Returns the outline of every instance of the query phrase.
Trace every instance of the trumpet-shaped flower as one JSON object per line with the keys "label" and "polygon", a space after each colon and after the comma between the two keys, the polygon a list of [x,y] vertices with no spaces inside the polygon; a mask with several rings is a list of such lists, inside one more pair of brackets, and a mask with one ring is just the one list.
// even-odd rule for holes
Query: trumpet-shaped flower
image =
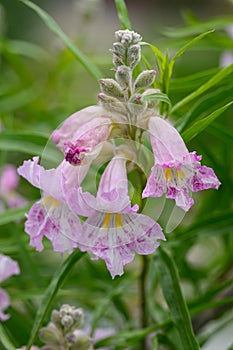
{"label": "trumpet-shaped flower", "polygon": [[41,200],[37,201],[30,210],[27,216],[27,220],[25,226],[25,230],[30,236],[30,244],[40,252],[43,248],[42,239],[44,235],[51,241],[55,251],[63,252],[67,250],[71,252],[77,245],[77,235],[83,230],[79,218],[71,212],[66,203],[65,197],[68,191],[75,186],[79,185],[87,173],[89,166],[74,167],[64,160],[56,169],[46,170],[38,164],[39,158],[35,157],[31,160],[26,161],[18,169],[18,173],[25,178],[34,186],[41,189],[43,191]]}
{"label": "trumpet-shaped flower", "polygon": [[78,165],[83,164],[84,158],[88,157],[93,157],[93,152],[96,153],[95,147],[99,145],[108,138],[112,128],[112,122],[106,111],[100,106],[90,106],[70,116],[63,124],[60,129],[56,130],[52,133],[52,139],[60,150],[64,152],[66,160],[73,165]]}
{"label": "trumpet-shaped flower", "polygon": [[154,166],[152,167],[150,175],[143,193],[143,198],[148,197],[160,197],[166,192],[166,198],[175,199],[176,205],[182,208],[183,210],[188,211],[194,202],[190,195],[191,191],[195,192],[210,188],[218,189],[220,183],[214,172],[211,168],[200,165],[201,156],[197,156],[195,152],[189,153],[183,140],[177,130],[166,121],[158,117],[152,117],[149,122],[149,128],[151,144],[153,149],[154,157]]}
{"label": "trumpet-shaped flower", "polygon": [[[0,254],[0,283],[11,276],[20,273],[20,270],[17,262],[13,260],[9,257],[2,254]],[[0,288],[0,320],[3,321],[7,320],[10,316],[6,314],[4,314],[5,309],[10,305],[10,300],[8,295],[4,290]]]}
{"label": "trumpet-shaped flower", "polygon": [[136,205],[132,207],[130,201],[128,194],[128,187],[126,167],[126,161],[123,156],[117,155],[110,162],[107,166],[101,178],[96,197],[87,192],[83,192],[81,188],[73,189],[68,198],[68,202],[71,209],[77,214],[87,216],[87,219],[83,225],[83,232],[78,239],[78,244],[80,249],[94,254],[96,257],[104,260],[113,278],[117,275],[123,275],[123,266],[134,259],[135,252],[142,254],[149,254],[154,252],[159,245],[158,239],[165,240],[161,227],[153,219],[142,214],[137,214],[138,206]]}

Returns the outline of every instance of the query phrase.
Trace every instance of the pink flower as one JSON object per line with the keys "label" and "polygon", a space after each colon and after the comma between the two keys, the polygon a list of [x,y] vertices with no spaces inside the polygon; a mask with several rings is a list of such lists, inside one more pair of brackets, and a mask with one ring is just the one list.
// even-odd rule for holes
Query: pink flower
{"label": "pink flower", "polygon": [[8,164],[4,166],[2,173],[0,177],[0,212],[5,210],[4,209],[4,202],[8,207],[13,208],[17,208],[22,207],[27,204],[27,200],[15,191],[17,187],[19,182],[19,178],[17,174],[16,168],[12,165]]}
{"label": "pink flower", "polygon": [[39,251],[43,250],[42,239],[45,235],[51,242],[55,251],[63,252],[67,250],[71,253],[77,246],[77,235],[82,232],[82,227],[80,221],[77,216],[73,214],[66,204],[66,194],[75,186],[80,184],[88,171],[89,165],[86,166],[74,167],[64,160],[56,169],[46,170],[38,164],[39,158],[34,156],[33,161],[29,160],[24,162],[18,169],[18,173],[25,178],[34,186],[41,189],[43,191],[41,200],[37,201],[30,210],[27,216],[27,220],[25,226],[25,230],[30,236],[30,244]]}
{"label": "pink flower", "polygon": [[[13,260],[9,257],[2,254],[0,254],[0,283],[11,276],[15,274],[19,274],[20,272],[19,267],[17,262]],[[0,320],[3,321],[7,320],[10,316],[6,314],[4,314],[4,310],[10,305],[10,300],[8,295],[4,290],[0,288]]]}
{"label": "pink flower", "polygon": [[166,198],[175,199],[176,205],[182,208],[183,210],[188,211],[194,202],[190,195],[191,191],[195,192],[210,188],[218,189],[220,183],[213,170],[200,164],[201,156],[197,156],[195,152],[189,153],[183,140],[177,130],[166,121],[158,117],[152,117],[149,122],[149,128],[151,144],[153,149],[154,157],[154,166],[152,167],[150,175],[143,193],[143,198],[148,197],[160,197],[166,192]]}
{"label": "pink flower", "polygon": [[100,181],[96,197],[87,192],[83,192],[81,187],[72,190],[68,198],[69,205],[75,214],[87,216],[87,220],[83,223],[83,232],[79,235],[78,240],[79,248],[83,251],[87,251],[104,260],[112,277],[123,274],[123,266],[134,259],[135,251],[140,254],[149,254],[154,252],[159,245],[158,239],[165,240],[161,227],[152,219],[142,214],[135,213],[138,209],[137,205],[131,207],[130,200],[128,194],[128,187],[126,167],[126,159],[118,154],[110,161],[103,174]]}
{"label": "pink flower", "polygon": [[52,133],[52,139],[60,150],[64,152],[66,160],[73,165],[78,165],[83,164],[84,158],[89,157],[93,157],[93,152],[96,153],[95,147],[99,145],[108,138],[112,128],[112,122],[104,109],[100,106],[90,106],[68,117],[60,129],[56,130]]}

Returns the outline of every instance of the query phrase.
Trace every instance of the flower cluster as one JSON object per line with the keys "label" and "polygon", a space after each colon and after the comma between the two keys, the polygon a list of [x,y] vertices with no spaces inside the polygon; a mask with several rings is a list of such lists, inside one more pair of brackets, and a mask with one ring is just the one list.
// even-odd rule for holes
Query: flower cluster
{"label": "flower cluster", "polygon": [[73,350],[77,349],[88,350],[93,350],[92,341],[90,337],[86,335],[85,331],[80,329],[82,325],[83,321],[83,310],[66,304],[62,305],[59,311],[55,310],[52,311],[51,322],[44,328],[40,329],[39,334],[40,340],[46,345],[42,347],[42,350],[51,350],[66,349]]}
{"label": "flower cluster", "polygon": [[[64,159],[56,169],[45,170],[39,163],[39,157],[26,161],[17,172],[35,186],[42,190],[42,198],[33,205],[27,216],[25,230],[30,236],[30,244],[39,251],[43,249],[42,239],[44,235],[52,242],[54,251],[65,252],[78,248],[104,260],[113,278],[117,275],[122,275],[124,265],[132,261],[136,252],[140,254],[152,254],[158,247],[161,240],[165,240],[160,225],[150,217],[141,212],[143,208],[138,205],[145,197],[161,197],[164,193],[168,199],[175,199],[176,205],[187,211],[194,204],[190,193],[210,188],[218,188],[220,183],[213,170],[200,164],[201,157],[194,152],[189,153],[181,137],[175,128],[158,114],[156,101],[147,100],[144,96],[159,91],[152,88],[157,73],[153,70],[145,70],[136,77],[134,70],[141,58],[140,35],[127,29],[116,32],[116,41],[112,48],[115,79],[100,79],[99,105],[88,107],[70,116],[59,129],[52,132],[52,139],[58,148],[64,155]],[[139,163],[144,134],[148,134],[154,157],[154,163],[147,182]],[[140,201],[132,203],[129,193],[128,173],[134,170],[138,171],[140,194]],[[96,193],[85,191],[85,180],[94,165],[101,170],[97,174],[101,175]]]}
{"label": "flower cluster", "polygon": [[[17,262],[13,260],[9,257],[2,254],[0,254],[0,283],[11,276],[16,274],[16,275],[20,273],[19,267]],[[10,315],[4,314],[5,309],[7,309],[10,304],[10,300],[8,295],[4,290],[0,288],[0,321],[4,321],[8,319]]]}

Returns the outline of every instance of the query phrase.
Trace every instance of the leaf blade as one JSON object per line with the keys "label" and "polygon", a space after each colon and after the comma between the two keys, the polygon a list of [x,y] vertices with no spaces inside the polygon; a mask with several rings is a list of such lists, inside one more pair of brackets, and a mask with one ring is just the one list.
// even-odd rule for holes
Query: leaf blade
{"label": "leaf blade", "polygon": [[124,0],[115,0],[115,4],[116,6],[119,19],[121,26],[123,30],[127,29],[132,30],[131,22],[130,21],[128,11]]}
{"label": "leaf blade", "polygon": [[81,64],[90,74],[93,78],[97,81],[103,76],[97,67],[91,63],[87,56],[80,50],[74,44],[62,30],[56,22],[49,14],[34,3],[28,0],[18,0],[23,3],[37,13],[47,26],[54,34],[60,38],[65,45],[73,54]]}

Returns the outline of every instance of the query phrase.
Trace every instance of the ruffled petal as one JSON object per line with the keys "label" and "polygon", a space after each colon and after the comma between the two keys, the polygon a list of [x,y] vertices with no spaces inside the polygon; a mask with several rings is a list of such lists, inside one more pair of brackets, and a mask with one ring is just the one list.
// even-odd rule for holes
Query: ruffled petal
{"label": "ruffled petal", "polygon": [[43,246],[42,242],[43,236],[46,236],[52,243],[54,251],[63,252],[67,250],[71,253],[77,246],[77,240],[82,231],[82,226],[80,221],[70,210],[67,205],[58,202],[51,198],[47,197],[35,203],[29,212],[25,226],[25,232],[30,235],[30,244],[39,251],[43,250]]}
{"label": "ruffled petal", "polygon": [[92,216],[87,219],[83,226],[83,236],[80,237],[79,244],[80,249],[94,254],[95,256],[104,260],[113,279],[117,275],[122,275],[124,265],[132,261],[136,251],[140,254],[151,254],[159,245],[158,239],[165,240],[161,227],[153,220],[151,218],[141,214],[114,214],[97,212]]}
{"label": "ruffled petal", "polygon": [[193,192],[195,192],[211,188],[216,189],[218,189],[221,183],[220,182],[214,172],[213,169],[205,166],[197,165],[194,169],[194,173],[193,177],[188,180],[188,184]]}
{"label": "ruffled petal", "polygon": [[4,290],[0,288],[0,321],[5,321],[11,316],[9,315],[4,313],[5,309],[7,309],[8,308],[10,304],[10,300],[8,295]]}
{"label": "ruffled petal", "polygon": [[187,187],[177,188],[170,186],[168,186],[168,191],[166,195],[166,198],[171,199],[175,199],[176,205],[181,208],[185,211],[188,211],[193,204],[194,204],[194,200],[190,197],[189,196],[189,192]]}

